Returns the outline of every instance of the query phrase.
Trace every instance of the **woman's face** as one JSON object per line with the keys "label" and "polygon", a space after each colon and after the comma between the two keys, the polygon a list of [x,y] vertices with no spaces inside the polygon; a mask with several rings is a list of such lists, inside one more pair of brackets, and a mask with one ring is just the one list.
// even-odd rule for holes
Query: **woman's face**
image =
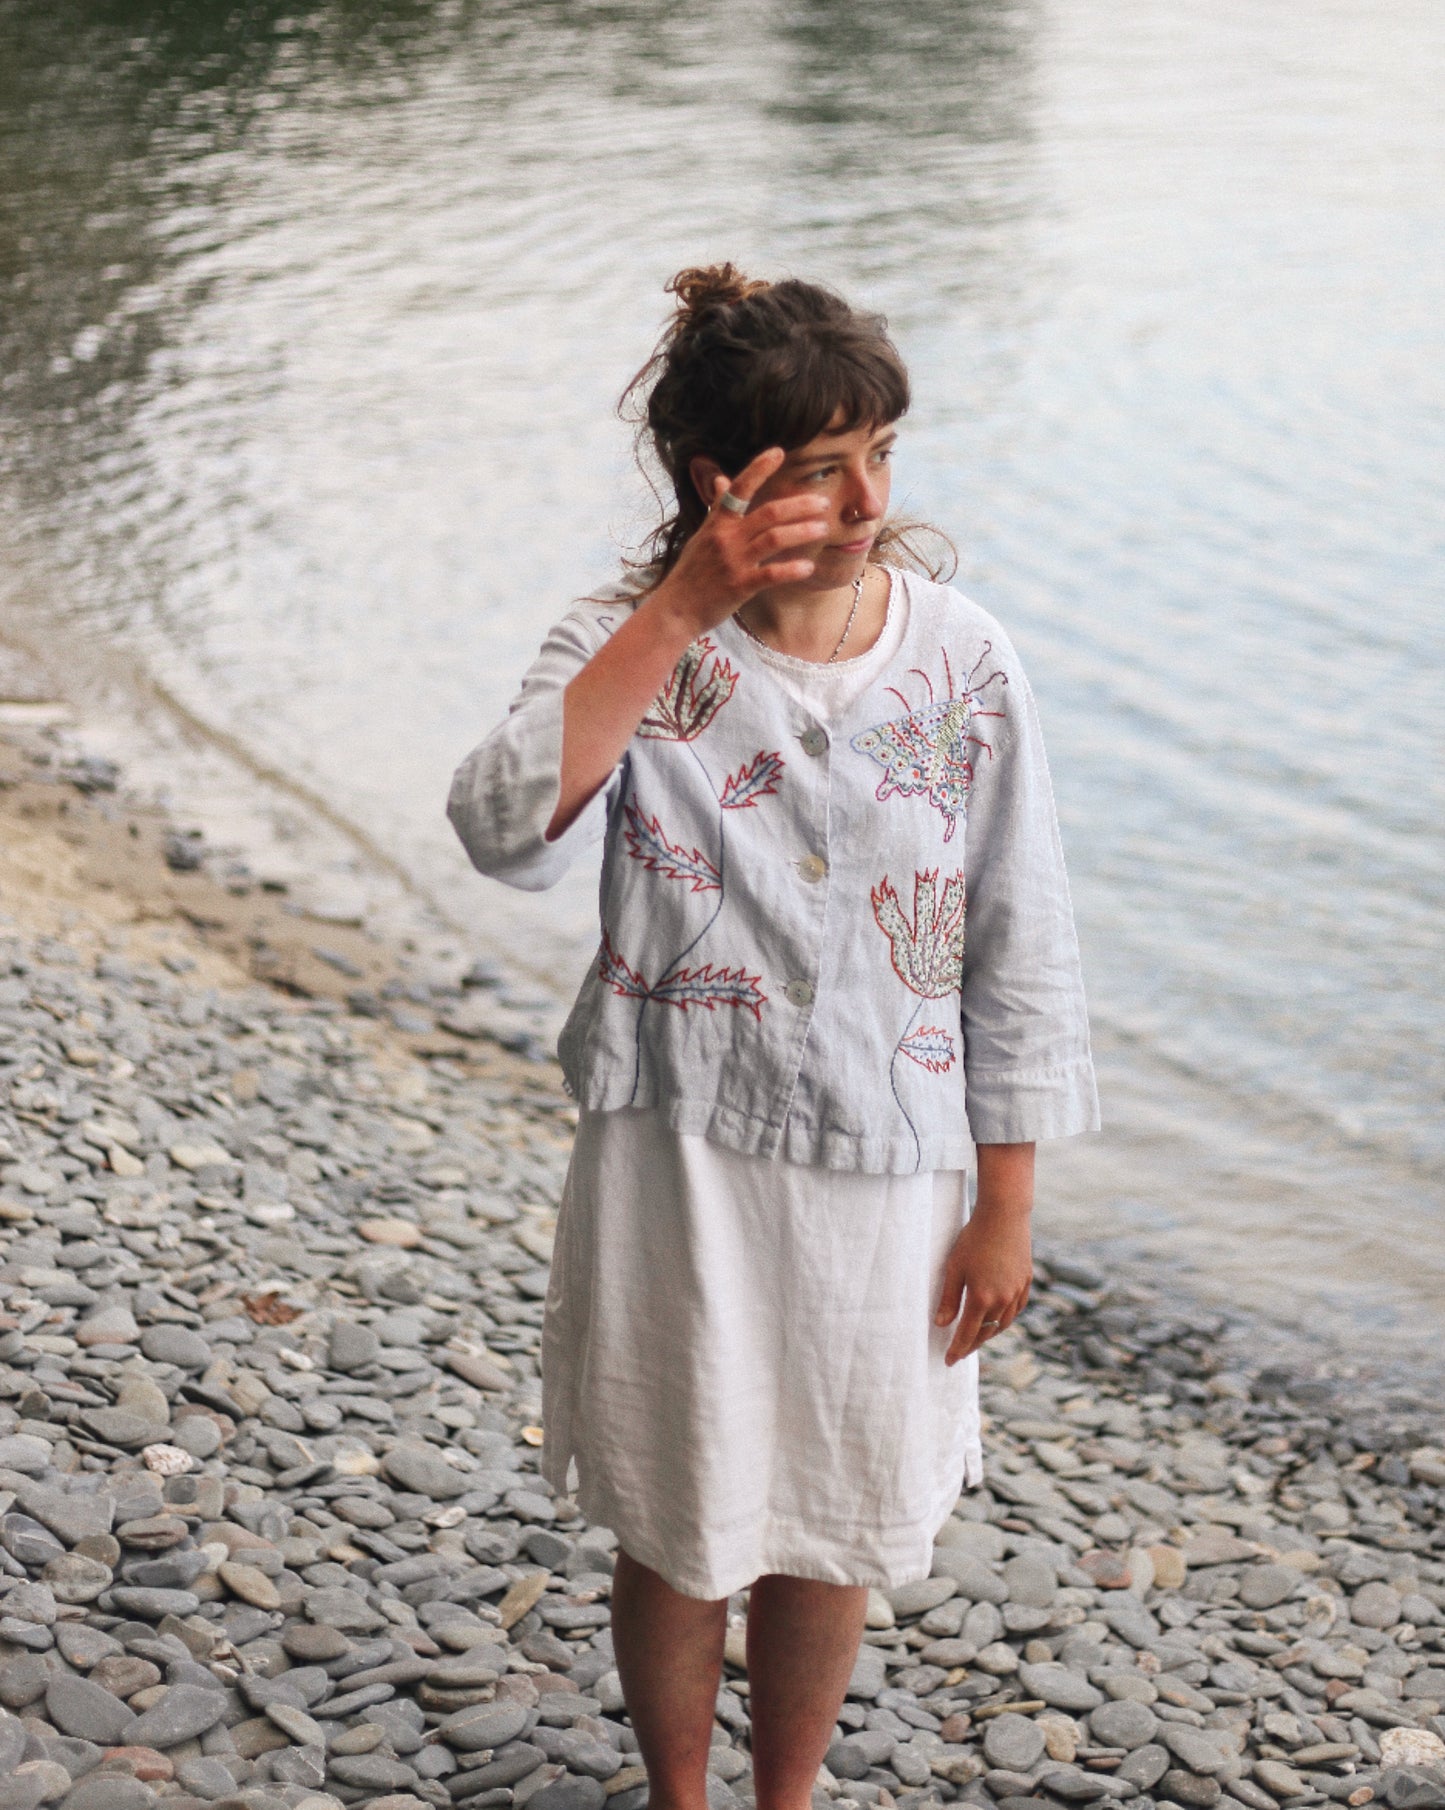
{"label": "woman's face", "polygon": [[758,490],[758,503],[795,495],[822,495],[828,506],[823,537],[817,547],[789,549],[787,559],[810,553],[817,560],[812,578],[788,589],[830,590],[853,583],[861,573],[886,516],[891,488],[891,456],[898,435],[894,424],[846,429],[830,427],[806,444],[788,453],[780,469]]}

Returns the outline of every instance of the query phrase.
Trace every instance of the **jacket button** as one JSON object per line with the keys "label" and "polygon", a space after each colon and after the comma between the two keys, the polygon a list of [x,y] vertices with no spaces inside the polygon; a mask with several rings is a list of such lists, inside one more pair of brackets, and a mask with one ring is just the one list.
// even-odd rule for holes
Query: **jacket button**
{"label": "jacket button", "polygon": [[829,744],[826,731],[817,725],[804,730],[799,739],[804,752],[811,756],[819,756],[826,750]]}
{"label": "jacket button", "polygon": [[797,1007],[805,1007],[811,1004],[814,998],[814,988],[805,980],[797,979],[787,983],[784,989],[784,994],[788,1001]]}
{"label": "jacket button", "polygon": [[822,880],[828,872],[828,865],[825,859],[816,854],[810,854],[798,860],[797,867],[801,876],[806,882],[815,883]]}

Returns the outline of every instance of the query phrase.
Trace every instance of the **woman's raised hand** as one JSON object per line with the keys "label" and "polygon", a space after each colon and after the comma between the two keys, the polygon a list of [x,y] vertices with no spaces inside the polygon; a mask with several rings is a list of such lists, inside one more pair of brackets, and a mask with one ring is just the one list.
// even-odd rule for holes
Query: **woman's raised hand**
{"label": "woman's raised hand", "polygon": [[652,597],[682,613],[698,635],[732,615],[759,592],[774,586],[806,580],[814,571],[815,561],[800,550],[824,540],[828,505],[820,495],[792,495],[752,506],[744,513],[721,506],[720,498],[728,494],[749,504],[787,456],[779,447],[759,453],[731,482],[719,473],[709,514],[687,542],[671,571]]}

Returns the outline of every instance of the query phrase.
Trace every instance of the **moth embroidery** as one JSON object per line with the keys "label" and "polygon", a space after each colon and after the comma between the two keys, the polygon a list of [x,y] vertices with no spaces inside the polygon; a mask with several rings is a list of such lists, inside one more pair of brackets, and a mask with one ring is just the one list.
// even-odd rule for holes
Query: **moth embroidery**
{"label": "moth embroidery", "polygon": [[941,650],[948,695],[937,700],[932,680],[919,668],[910,669],[927,687],[928,703],[915,708],[897,688],[888,687],[903,705],[907,714],[859,732],[849,744],[884,768],[875,796],[882,802],[893,796],[924,796],[945,818],[944,841],[951,841],[959,818],[964,816],[975,770],[967,749],[973,745],[991,756],[993,748],[972,731],[976,719],[983,717],[1003,718],[1004,711],[983,709],[983,692],[991,683],[1008,684],[1006,675],[998,668],[979,680],[976,676],[992,652],[991,643],[986,643],[960,694],[956,696],[947,650]]}

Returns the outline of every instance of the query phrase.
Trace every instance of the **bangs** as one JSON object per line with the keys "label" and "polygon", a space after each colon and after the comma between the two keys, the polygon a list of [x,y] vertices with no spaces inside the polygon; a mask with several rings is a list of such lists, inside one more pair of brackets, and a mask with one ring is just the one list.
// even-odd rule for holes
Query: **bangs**
{"label": "bangs", "polygon": [[907,375],[890,347],[856,343],[840,346],[818,340],[788,347],[782,357],[758,359],[760,367],[749,387],[747,426],[735,451],[744,465],[766,447],[776,445],[791,453],[828,431],[846,432],[889,425],[906,413],[910,399]]}

